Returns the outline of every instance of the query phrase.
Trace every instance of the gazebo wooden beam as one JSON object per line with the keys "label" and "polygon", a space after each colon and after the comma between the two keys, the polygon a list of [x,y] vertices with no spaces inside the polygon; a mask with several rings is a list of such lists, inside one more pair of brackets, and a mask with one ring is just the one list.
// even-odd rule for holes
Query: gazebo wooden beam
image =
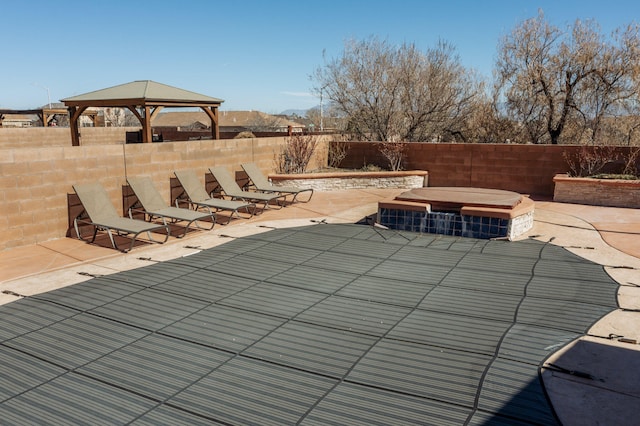
{"label": "gazebo wooden beam", "polygon": [[[50,121],[52,121],[55,117],[55,115],[68,115],[69,113],[68,108],[43,108],[42,111],[42,116],[43,126],[48,127]],[[95,122],[95,118],[91,119]]]}
{"label": "gazebo wooden beam", "polygon": [[206,107],[208,106],[201,106],[201,109],[210,117],[211,123],[212,139],[216,140],[220,139],[219,122],[218,107],[216,106]]}
{"label": "gazebo wooden beam", "polygon": [[80,146],[80,135],[78,123],[78,119],[87,108],[87,106],[78,107],[72,106],[70,108],[69,106],[70,124],[72,142],[72,146]]}
{"label": "gazebo wooden beam", "polygon": [[151,117],[151,106],[144,106],[143,111],[144,111],[143,120],[143,130],[142,134],[143,138],[142,143],[148,143],[152,142],[152,138]]}
{"label": "gazebo wooden beam", "polygon": [[155,118],[164,107],[165,106],[159,105],[154,108],[151,114],[151,120],[152,122]]}
{"label": "gazebo wooden beam", "polygon": [[4,109],[0,109],[0,122],[7,115],[36,115],[42,122],[44,127],[47,127],[49,122],[53,119],[55,115],[67,115],[69,112],[67,108],[50,108],[34,109],[20,110]]}
{"label": "gazebo wooden beam", "polygon": [[143,119],[139,112],[138,111],[135,105],[127,105],[126,108],[130,110],[139,121],[142,126],[143,124]]}

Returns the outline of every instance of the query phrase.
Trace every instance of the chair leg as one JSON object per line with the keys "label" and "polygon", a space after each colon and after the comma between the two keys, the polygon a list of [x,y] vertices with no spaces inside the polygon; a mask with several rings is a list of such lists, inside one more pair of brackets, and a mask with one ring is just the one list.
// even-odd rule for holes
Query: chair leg
{"label": "chair leg", "polygon": [[[217,220],[217,216],[213,212],[211,215],[212,223],[211,227],[205,227],[200,225],[199,223],[200,221],[196,219],[188,223],[186,227],[185,228],[185,232],[182,236],[186,235],[186,231],[187,231],[189,226],[193,223],[195,223],[196,228],[202,230],[209,230],[213,229],[215,225]],[[180,238],[182,237],[178,237],[176,238]]]}
{"label": "chair leg", "polygon": [[75,219],[74,220],[74,227],[76,234],[76,236],[79,238],[77,239],[82,239],[80,234],[79,229],[77,222],[77,218]]}
{"label": "chair leg", "polygon": [[306,190],[300,191],[294,194],[291,204],[293,204],[297,199],[298,195],[299,195],[303,192],[310,192],[309,198],[303,201],[299,201],[301,202],[308,203],[311,199],[313,195],[314,192],[313,189],[308,189]]}
{"label": "chair leg", "polygon": [[215,216],[212,216],[212,223],[211,227],[207,228],[199,224],[200,221],[196,219],[189,222],[184,226],[184,231],[180,235],[176,235],[176,238],[183,238],[186,234],[190,226],[195,223],[195,227],[200,230],[211,230],[215,226],[216,220]]}
{"label": "chair leg", "polygon": [[[304,202],[306,203],[310,201],[313,196],[314,192],[313,188],[308,190],[305,192],[310,192],[309,198],[305,201]],[[301,191],[304,192],[306,191]]]}
{"label": "chair leg", "polygon": [[98,228],[98,227],[94,225],[94,230],[92,238],[90,242],[91,243],[93,243],[95,240],[97,236]]}
{"label": "chair leg", "polygon": [[230,213],[228,219],[225,224],[226,225],[230,223],[234,215],[235,214],[239,219],[240,217],[240,216],[237,209],[230,211]]}
{"label": "chair leg", "polygon": [[[111,243],[114,248],[114,249],[118,249],[117,245],[116,244],[112,234],[111,229],[107,228],[106,230],[110,239]],[[94,240],[95,238],[95,233],[94,235]],[[97,232],[97,227],[96,230]]]}

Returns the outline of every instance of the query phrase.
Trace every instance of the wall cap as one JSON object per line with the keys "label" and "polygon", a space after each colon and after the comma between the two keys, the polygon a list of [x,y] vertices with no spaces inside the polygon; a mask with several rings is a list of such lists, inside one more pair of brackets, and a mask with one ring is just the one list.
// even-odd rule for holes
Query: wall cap
{"label": "wall cap", "polygon": [[322,179],[333,178],[383,178],[394,177],[417,176],[428,176],[428,171],[416,170],[410,171],[385,171],[363,172],[358,171],[352,172],[324,172],[314,173],[292,174],[269,174],[268,178],[275,181],[288,180]]}
{"label": "wall cap", "polygon": [[580,185],[597,185],[615,187],[640,187],[640,179],[631,180],[623,179],[605,179],[585,177],[571,177],[566,174],[556,174],[553,179],[554,183],[562,182]]}

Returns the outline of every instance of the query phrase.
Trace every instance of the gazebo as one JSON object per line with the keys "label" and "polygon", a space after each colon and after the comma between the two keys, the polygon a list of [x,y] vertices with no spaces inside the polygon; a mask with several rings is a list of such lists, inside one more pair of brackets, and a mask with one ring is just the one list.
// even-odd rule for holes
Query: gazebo
{"label": "gazebo", "polygon": [[[6,115],[36,115],[42,122],[44,127],[48,127],[56,115],[65,115],[69,114],[67,108],[57,108],[52,108],[31,109],[25,110],[0,109],[0,127],[2,127],[2,121]],[[85,111],[82,115],[89,116],[93,120],[95,120],[95,111]]]}
{"label": "gazebo", "polygon": [[219,130],[218,109],[223,100],[207,96],[148,80],[141,80],[91,92],[62,100],[69,110],[72,146],[80,146],[80,135],[78,123],[78,119],[88,107],[116,107],[129,109],[138,119],[142,126],[142,142],[152,142],[152,130],[151,123],[154,117],[165,107],[200,107],[211,120],[212,139],[219,139]]}

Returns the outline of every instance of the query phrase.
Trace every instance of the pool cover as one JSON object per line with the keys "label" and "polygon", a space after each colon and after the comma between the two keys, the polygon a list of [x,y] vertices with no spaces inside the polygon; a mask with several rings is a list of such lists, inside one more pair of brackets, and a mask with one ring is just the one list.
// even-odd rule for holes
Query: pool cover
{"label": "pool cover", "polygon": [[281,229],[238,239],[189,256],[91,280],[0,306],[0,418],[3,424],[287,424],[558,424],[541,382],[539,368],[550,354],[587,332],[592,324],[617,307],[617,285],[600,266],[553,245],[533,240],[506,242],[397,232],[360,225],[318,225]]}

